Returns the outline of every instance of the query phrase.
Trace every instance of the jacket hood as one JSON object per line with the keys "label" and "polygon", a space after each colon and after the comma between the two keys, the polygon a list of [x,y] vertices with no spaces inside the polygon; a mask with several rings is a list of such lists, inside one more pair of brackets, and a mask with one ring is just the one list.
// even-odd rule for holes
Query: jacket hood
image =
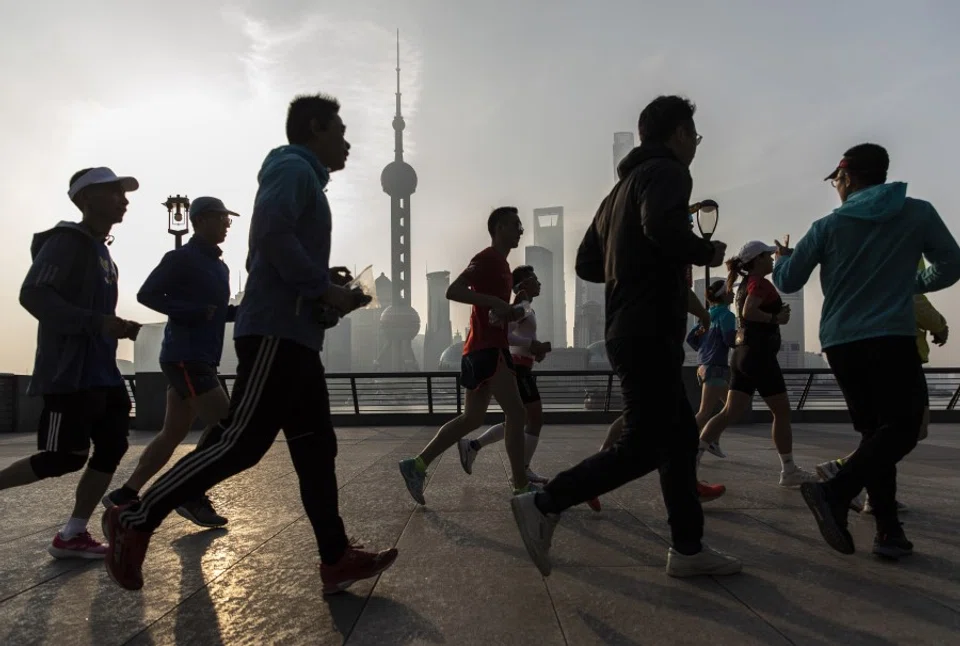
{"label": "jacket hood", "polygon": [[668,148],[664,145],[660,144],[642,144],[630,151],[618,165],[617,172],[620,179],[624,178],[638,166],[650,159],[657,158],[668,158],[678,162],[676,155]]}
{"label": "jacket hood", "polygon": [[270,151],[267,155],[258,174],[258,179],[260,179],[267,168],[278,163],[282,160],[293,156],[298,157],[308,162],[315,171],[322,185],[326,185],[329,180],[329,172],[320,162],[316,155],[306,147],[299,145],[284,145]]}
{"label": "jacket hood", "polygon": [[902,182],[894,182],[885,184],[875,185],[857,192],[849,196],[846,202],[834,211],[837,215],[859,219],[880,222],[892,219],[902,211],[906,198],[907,184]]}
{"label": "jacket hood", "polygon": [[35,259],[43,245],[56,233],[62,230],[72,230],[84,236],[90,240],[94,240],[93,235],[84,227],[80,223],[65,221],[61,221],[54,227],[48,230],[37,233],[33,237],[30,250],[32,259]]}

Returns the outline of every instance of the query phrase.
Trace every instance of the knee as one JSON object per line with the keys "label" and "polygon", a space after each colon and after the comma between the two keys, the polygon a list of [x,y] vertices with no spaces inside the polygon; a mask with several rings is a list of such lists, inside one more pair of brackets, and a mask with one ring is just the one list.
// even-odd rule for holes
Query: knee
{"label": "knee", "polygon": [[102,441],[95,445],[93,454],[89,463],[90,468],[103,473],[114,474],[129,446],[126,435],[120,437],[113,437]]}
{"label": "knee", "polygon": [[58,477],[82,469],[87,461],[87,454],[45,451],[33,455],[30,460],[31,467],[35,475],[40,479]]}

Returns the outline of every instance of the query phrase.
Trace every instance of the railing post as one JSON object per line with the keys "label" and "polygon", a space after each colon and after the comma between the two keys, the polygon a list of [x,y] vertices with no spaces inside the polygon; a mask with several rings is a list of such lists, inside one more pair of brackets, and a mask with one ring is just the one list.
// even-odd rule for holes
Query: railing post
{"label": "railing post", "polygon": [[356,378],[351,376],[350,379],[351,388],[354,407],[355,414],[360,415],[359,405],[358,394],[356,382]]}
{"label": "railing post", "polygon": [[957,390],[956,390],[948,403],[946,410],[953,410],[956,406],[960,397],[960,386],[958,386]]}
{"label": "railing post", "polygon": [[457,413],[459,416],[462,412],[462,404],[461,381],[459,373],[456,377],[456,393]]}
{"label": "railing post", "polygon": [[430,375],[427,375],[427,388],[428,410],[429,414],[433,414],[433,404],[432,383],[432,379]]}
{"label": "railing post", "polygon": [[608,377],[608,381],[605,398],[604,407],[604,413],[610,412],[610,405],[612,396],[613,376],[612,372]]}
{"label": "railing post", "polygon": [[812,371],[808,376],[804,389],[798,402],[796,410],[798,411],[802,409],[809,394],[815,374]]}

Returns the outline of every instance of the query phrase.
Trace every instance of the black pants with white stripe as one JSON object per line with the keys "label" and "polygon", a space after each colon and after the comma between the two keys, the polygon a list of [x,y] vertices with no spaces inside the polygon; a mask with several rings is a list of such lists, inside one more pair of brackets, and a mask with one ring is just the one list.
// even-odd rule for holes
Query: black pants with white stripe
{"label": "black pants with white stripe", "polygon": [[302,501],[315,533],[323,563],[334,563],[340,559],[348,543],[338,508],[338,490],[335,469],[337,442],[330,416],[330,406],[324,371],[318,352],[290,341],[267,337],[242,337],[235,340],[238,368],[228,417],[215,427],[201,445],[184,457],[146,491],[139,503],[122,513],[120,520],[123,525],[145,531],[154,531],[171,511],[230,477],[257,464],[267,452],[282,428],[299,482]]}

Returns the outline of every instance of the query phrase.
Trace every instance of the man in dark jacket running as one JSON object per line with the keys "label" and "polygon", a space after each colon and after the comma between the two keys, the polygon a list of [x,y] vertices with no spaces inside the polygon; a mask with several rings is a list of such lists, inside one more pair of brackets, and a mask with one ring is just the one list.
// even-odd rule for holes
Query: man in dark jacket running
{"label": "man in dark jacket running", "polygon": [[697,424],[682,381],[683,348],[689,292],[685,279],[686,264],[721,266],[727,246],[723,243],[706,241],[694,234],[687,211],[693,184],[689,169],[701,139],[693,120],[695,105],[679,96],[659,96],[640,113],[638,127],[641,144],[619,164],[620,180],[602,203],[582,242],[577,259],[577,273],[582,279],[606,284],[606,350],[611,364],[620,379],[623,399],[624,432],[616,444],[553,478],[540,493],[529,493],[514,497],[511,502],[516,522],[529,554],[544,576],[550,573],[549,547],[560,513],[658,469],[672,535],[666,569],[670,576],[720,575],[740,572],[741,561],[702,545],[703,515],[696,489]]}

